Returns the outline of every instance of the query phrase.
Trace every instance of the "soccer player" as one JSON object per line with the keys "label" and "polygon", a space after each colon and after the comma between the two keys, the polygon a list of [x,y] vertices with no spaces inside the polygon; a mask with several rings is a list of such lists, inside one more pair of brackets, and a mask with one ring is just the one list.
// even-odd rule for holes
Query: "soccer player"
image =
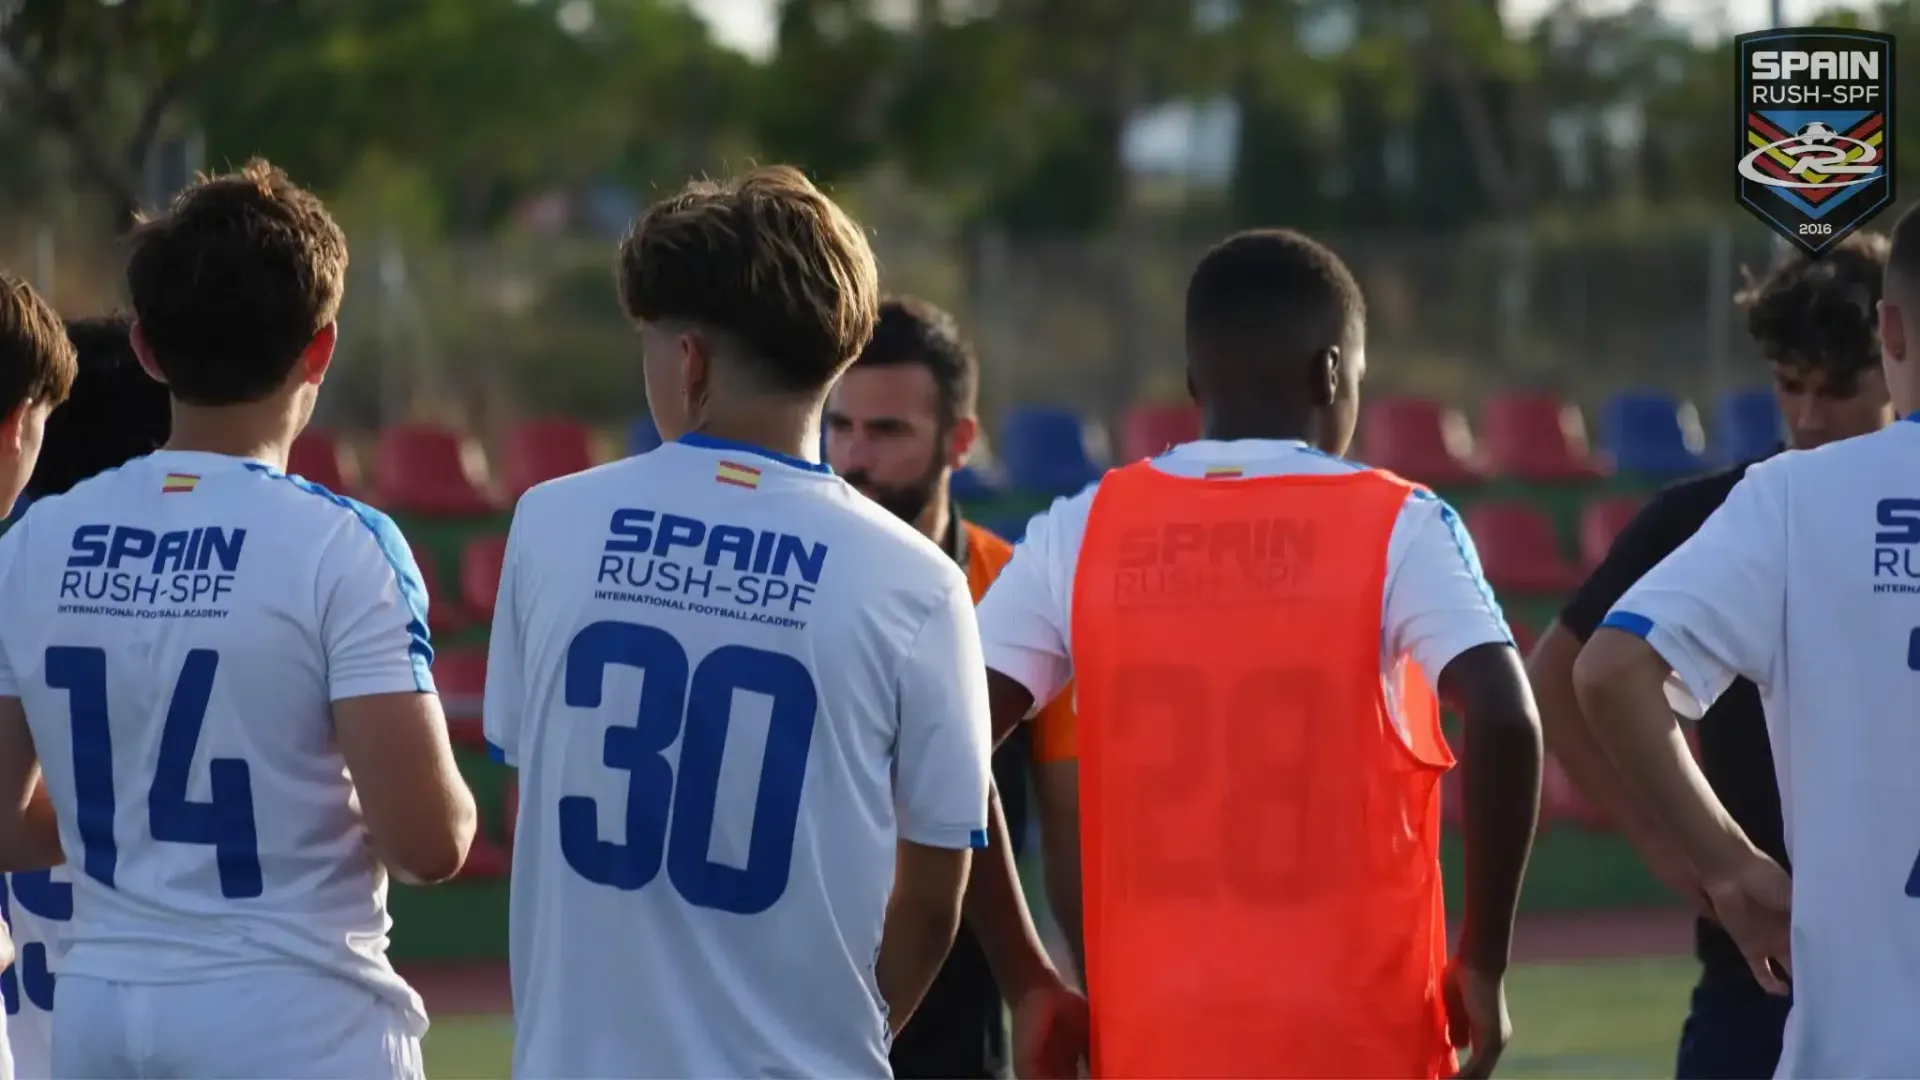
{"label": "soccer player", "polygon": [[[1190,391],[1205,410],[1203,439],[1118,470],[1037,518],[979,609],[995,731],[1005,733],[1074,677],[1078,695],[1087,980],[1095,1076],[1178,1077],[1444,1076],[1453,1074],[1452,1044],[1474,1046],[1462,1075],[1487,1076],[1509,1037],[1503,987],[1517,900],[1537,816],[1541,742],[1525,675],[1466,533],[1447,504],[1396,477],[1346,461],[1365,364],[1362,294],[1337,255],[1295,231],[1263,230],[1237,234],[1205,254],[1187,287],[1186,334]],[[1438,863],[1440,778],[1453,761],[1440,729],[1435,690],[1465,716],[1466,910],[1457,954],[1449,967]]]}
{"label": "soccer player", "polygon": [[[0,521],[7,520],[29,476],[34,473],[51,412],[67,397],[75,379],[75,354],[57,316],[29,285],[0,269]],[[10,1023],[0,1033],[0,1080],[11,1080],[16,1064],[11,1047],[20,975],[12,967],[16,959],[14,940],[8,932],[0,931],[0,987],[5,997]],[[0,535],[0,582],[6,578],[11,549]],[[42,1075],[39,1062],[31,1056],[33,1039],[26,1039],[27,1075]],[[61,860],[56,846],[42,853],[44,867]],[[23,955],[44,970],[44,954],[30,949]],[[0,620],[20,617],[13,609],[0,608]],[[50,992],[50,982],[35,980],[35,989],[44,986]],[[44,814],[45,798],[37,800],[37,809]],[[0,910],[5,908],[6,893],[0,891]]]}
{"label": "soccer player", "polygon": [[[288,448],[307,420],[331,359],[348,252],[340,231],[319,201],[264,161],[195,184],[134,234],[126,276],[136,320],[131,339],[144,368],[169,387],[173,427],[166,447],[41,502],[0,540],[6,566],[0,587],[0,800],[0,861],[8,870],[50,865],[64,852],[72,871],[74,915],[60,960],[52,1071],[57,1075],[419,1077],[423,1008],[387,961],[387,874],[422,882],[448,879],[461,867],[475,827],[474,801],[457,772],[430,673],[425,594],[408,547],[386,516],[283,473]],[[29,802],[42,765],[58,831]]]}
{"label": "soccer player", "polygon": [[622,307],[638,328],[650,410],[667,443],[649,453],[534,487],[514,514],[492,632],[484,713],[488,742],[523,775],[512,877],[511,965],[516,1025],[516,1076],[888,1076],[888,1040],[910,1017],[953,943],[973,845],[984,843],[989,772],[985,692],[973,606],[964,574],[932,543],[817,463],[820,413],[831,385],[871,337],[878,298],[876,262],[859,228],[795,169],[775,166],[727,183],[697,182],[646,210],[620,248],[617,271]]}
{"label": "soccer player", "polygon": [[[77,354],[77,374],[69,398],[47,419],[41,454],[23,494],[23,502],[60,495],[80,481],[163,446],[171,429],[167,389],[145,373],[131,347],[129,315],[68,320],[65,331]],[[57,954],[62,930],[74,915],[70,871],[63,865],[51,869],[10,874],[0,900],[19,950],[16,966],[0,977],[17,1076],[26,1078],[51,1077],[52,1011],[56,981],[50,958]]]}
{"label": "soccer player", "polygon": [[[1910,1021],[1920,1001],[1920,932],[1913,929],[1920,896],[1920,802],[1916,802],[1912,763],[1920,758],[1920,729],[1912,721],[1920,674],[1920,502],[1915,496],[1912,463],[1920,453],[1920,376],[1920,214],[1910,211],[1894,226],[1879,317],[1883,371],[1894,407],[1905,419],[1883,430],[1755,464],[1695,534],[1619,598],[1574,665],[1574,684],[1590,730],[1657,828],[1672,839],[1716,917],[1732,936],[1760,985],[1777,994],[1794,993],[1776,1076],[1920,1076],[1920,1028]],[[1738,677],[1758,686],[1772,747],[1794,877],[1756,846],[1694,765],[1667,705],[1669,687],[1693,715],[1712,705]]]}
{"label": "soccer player", "polygon": [[[1876,306],[1881,296],[1888,244],[1883,233],[1855,233],[1816,260],[1790,251],[1735,298],[1746,311],[1749,331],[1772,368],[1775,398],[1787,423],[1787,446],[1801,450],[1879,430],[1892,420],[1891,406],[1881,368]],[[1642,509],[1543,635],[1528,665],[1549,746],[1574,781],[1649,857],[1657,873],[1684,896],[1697,898],[1698,882],[1674,842],[1633,800],[1587,729],[1572,687],[1575,657],[1616,602],[1632,585],[1697,531],[1747,472],[1748,463],[1669,486]],[[1790,998],[1764,992],[1727,932],[1704,914],[1696,924],[1696,951],[1702,966],[1679,1042],[1675,1074],[1682,1080],[1771,1076],[1778,1062]],[[1787,859],[1779,789],[1758,688],[1741,677],[1698,719],[1699,768],[1732,815],[1761,851],[1784,864]]]}
{"label": "soccer player", "polygon": [[[846,481],[938,545],[965,574],[976,603],[1013,553],[1010,543],[964,518],[950,494],[951,472],[965,462],[978,435],[978,360],[951,315],[926,301],[905,297],[883,300],[872,340],[835,384],[825,409],[827,461]],[[980,943],[963,928],[947,961],[915,1015],[893,1045],[890,1056],[895,1077],[953,1079],[1000,1076],[1009,1059],[1001,994]],[[1069,691],[1061,694],[1036,718],[1032,740],[1017,731],[993,758],[993,771],[1016,854],[1027,831],[1029,773],[1044,847],[1057,854],[1076,844],[1073,775],[1074,718]],[[1077,930],[1078,917],[1064,910],[1062,919]]]}

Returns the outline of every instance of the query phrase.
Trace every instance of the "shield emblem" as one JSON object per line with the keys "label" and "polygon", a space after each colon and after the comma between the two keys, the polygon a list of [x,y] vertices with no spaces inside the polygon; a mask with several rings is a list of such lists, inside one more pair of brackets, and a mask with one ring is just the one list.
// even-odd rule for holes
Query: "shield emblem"
{"label": "shield emblem", "polygon": [[1737,115],[1736,188],[1739,203],[1790,243],[1816,258],[1890,205],[1894,196],[1894,40],[1890,34],[1839,28],[1783,28],[1739,35],[1735,40],[1738,87]]}

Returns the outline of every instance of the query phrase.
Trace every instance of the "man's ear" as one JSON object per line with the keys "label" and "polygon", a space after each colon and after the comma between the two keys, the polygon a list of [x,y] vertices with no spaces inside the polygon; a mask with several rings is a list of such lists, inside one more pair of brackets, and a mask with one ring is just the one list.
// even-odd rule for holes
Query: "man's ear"
{"label": "man's ear", "polygon": [[317,332],[303,351],[299,361],[302,382],[317,385],[323,381],[328,371],[337,346],[337,320],[325,325]]}
{"label": "man's ear", "polygon": [[137,319],[131,325],[129,333],[130,343],[143,370],[155,381],[163,385],[167,382],[146,340],[142,326]]}
{"label": "man's ear", "polygon": [[1339,346],[1331,346],[1315,354],[1308,366],[1308,370],[1313,404],[1317,406],[1331,405],[1338,397],[1341,372],[1341,350]]}
{"label": "man's ear", "polygon": [[702,333],[690,330],[677,336],[686,415],[689,425],[697,428],[703,419],[705,402],[711,391],[714,374],[711,343]]}
{"label": "man's ear", "polygon": [[949,435],[947,453],[947,466],[956,470],[966,464],[978,439],[980,428],[977,417],[969,416],[961,416],[954,421]]}

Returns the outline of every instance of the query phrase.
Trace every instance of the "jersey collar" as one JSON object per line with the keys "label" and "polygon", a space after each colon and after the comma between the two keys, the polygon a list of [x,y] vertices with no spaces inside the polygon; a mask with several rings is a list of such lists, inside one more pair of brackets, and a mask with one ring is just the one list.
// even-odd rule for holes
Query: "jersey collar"
{"label": "jersey collar", "polygon": [[685,446],[714,451],[749,454],[769,459],[792,468],[820,475],[833,475],[830,467],[824,463],[813,462],[783,454],[759,446],[698,432],[687,432],[675,440]]}

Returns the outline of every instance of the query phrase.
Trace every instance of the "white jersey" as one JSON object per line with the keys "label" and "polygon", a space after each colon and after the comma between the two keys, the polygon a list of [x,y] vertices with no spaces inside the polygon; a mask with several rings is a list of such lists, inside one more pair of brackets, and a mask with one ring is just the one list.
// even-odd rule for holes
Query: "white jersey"
{"label": "white jersey", "polygon": [[6,874],[0,909],[6,916],[16,951],[16,962],[0,974],[0,996],[5,999],[7,1040],[11,1044],[15,1075],[23,1080],[39,1080],[51,1076],[52,1014],[56,981],[52,965],[73,912],[73,898],[68,869],[63,865],[50,870]]}
{"label": "white jersey", "polygon": [[[1414,660],[1431,683],[1457,655],[1479,645],[1512,642],[1508,626],[1484,577],[1473,543],[1450,505],[1423,490],[1414,490],[1402,506],[1390,534],[1382,614],[1381,667],[1389,704],[1397,708],[1394,677],[1404,659]],[[1029,522],[1025,537],[980,604],[979,617],[986,665],[1023,685],[1038,703],[1050,702],[1072,679],[1071,618],[1078,559],[1098,483],[1072,497],[1057,499],[1051,509]],[[1290,440],[1200,441],[1181,445],[1153,459],[1153,467],[1178,477],[1201,477],[1228,469],[1243,477],[1340,474],[1366,467]]]}
{"label": "white jersey", "polygon": [[1739,676],[1759,686],[1781,793],[1786,845],[1793,865],[1792,934],[1794,1000],[1777,1075],[1784,1077],[1920,1076],[1920,1027],[1911,1022],[1920,1005],[1920,787],[1913,779],[1920,746],[1920,487],[1912,478],[1920,455],[1920,423],[1900,422],[1884,431],[1756,463],[1702,528],[1626,593],[1600,625],[1641,635],[1671,666],[1688,712],[1699,715]]}
{"label": "white jersey", "polygon": [[692,434],[648,453],[538,486],[522,498],[514,518],[493,625],[484,714],[487,737],[499,758],[522,769],[511,897],[511,967],[517,1076],[890,1076],[886,1014],[874,972],[894,870],[896,838],[930,847],[984,846],[990,729],[976,625],[965,577],[938,547],[834,476],[826,467]]}
{"label": "white jersey", "polygon": [[395,692],[432,692],[425,592],[406,542],[386,516],[257,462],[207,453],[161,451],[85,481],[66,494],[38,502],[0,541],[0,695],[22,699],[72,874],[73,913],[57,963],[58,972],[124,983],[192,982],[285,967],[318,968],[361,983],[391,1002],[424,1032],[422,1004],[387,962],[386,873],[370,855],[357,797],[332,733],[332,701]]}

